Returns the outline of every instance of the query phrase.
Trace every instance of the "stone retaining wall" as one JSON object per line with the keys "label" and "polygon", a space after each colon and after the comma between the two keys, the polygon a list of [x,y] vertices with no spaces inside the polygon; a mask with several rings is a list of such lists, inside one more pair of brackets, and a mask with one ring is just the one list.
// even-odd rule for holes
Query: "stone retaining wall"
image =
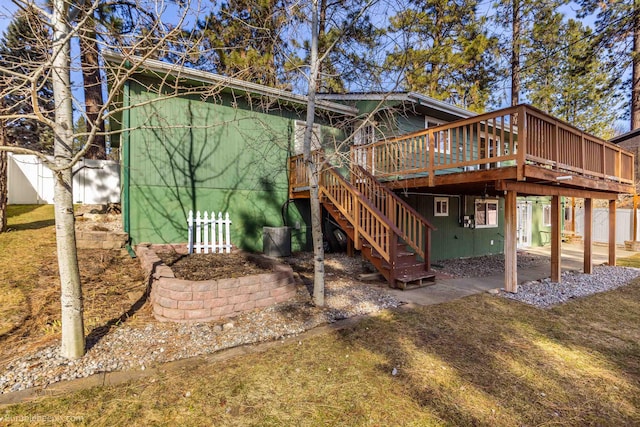
{"label": "stone retaining wall", "polygon": [[87,249],[118,249],[123,248],[128,240],[128,234],[123,232],[105,231],[76,231],[76,244],[78,248]]}
{"label": "stone retaining wall", "polygon": [[292,299],[296,294],[296,287],[293,272],[290,266],[277,263],[264,257],[253,256],[253,261],[271,269],[272,272],[242,277],[203,281],[193,281],[177,279],[170,267],[164,264],[156,254],[153,247],[138,245],[135,250],[151,282],[151,298],[154,316],[158,321],[191,322],[206,322],[234,316],[259,308],[263,308]]}

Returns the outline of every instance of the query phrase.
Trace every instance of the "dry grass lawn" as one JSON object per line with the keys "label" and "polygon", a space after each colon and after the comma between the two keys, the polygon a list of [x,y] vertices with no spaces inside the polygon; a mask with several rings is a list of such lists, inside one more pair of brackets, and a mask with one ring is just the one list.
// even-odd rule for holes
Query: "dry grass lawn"
{"label": "dry grass lawn", "polygon": [[[0,368],[10,360],[60,337],[60,288],[56,254],[53,206],[49,205],[34,206],[11,205],[8,211],[8,222],[9,232],[0,234]],[[91,340],[103,334],[120,320],[134,314],[132,308],[138,300],[142,301],[145,294],[146,285],[137,261],[119,251],[97,250],[79,250],[78,255],[83,285],[86,333]],[[148,317],[147,312],[138,315]]]}
{"label": "dry grass lawn", "polygon": [[259,354],[240,356],[224,363],[199,359],[190,365],[118,386],[106,386],[0,409],[0,424],[49,425],[53,419],[55,425],[144,426],[150,425],[309,426],[325,425],[352,426],[392,426],[469,425],[492,426],[547,425],[573,426],[596,425],[640,425],[640,282],[616,290],[578,300],[551,310],[540,310],[509,300],[484,294],[433,307],[389,312],[365,320],[348,329],[308,339],[291,341]]}
{"label": "dry grass lawn", "polygon": [[640,284],[577,301],[550,311],[543,311],[488,295],[480,295],[447,304],[417,310],[393,312],[365,320],[353,328],[307,340],[284,344],[261,354],[242,356],[224,363],[202,362],[124,385],[99,388],[0,409],[0,416],[13,421],[24,415],[57,416],[62,425],[66,419],[86,425],[256,425],[297,425],[308,426],[325,425],[380,426],[403,425],[475,425],[498,426],[537,425],[639,425],[640,417]]}

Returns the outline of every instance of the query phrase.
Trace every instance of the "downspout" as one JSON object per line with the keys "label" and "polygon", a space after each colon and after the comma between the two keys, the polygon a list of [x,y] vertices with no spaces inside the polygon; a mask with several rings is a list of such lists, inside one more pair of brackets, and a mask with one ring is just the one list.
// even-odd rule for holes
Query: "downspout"
{"label": "downspout", "polygon": [[129,81],[124,82],[123,91],[123,113],[122,122],[123,130],[121,135],[122,161],[123,166],[122,171],[122,203],[123,229],[129,236],[125,248],[131,257],[135,259],[136,255],[131,245],[130,228],[130,139],[130,135],[129,131],[130,123],[130,90]]}

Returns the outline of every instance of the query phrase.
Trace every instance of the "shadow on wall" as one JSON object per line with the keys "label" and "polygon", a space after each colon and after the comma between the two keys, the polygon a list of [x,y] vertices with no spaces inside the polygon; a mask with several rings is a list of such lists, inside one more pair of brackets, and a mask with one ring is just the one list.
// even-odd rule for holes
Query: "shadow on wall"
{"label": "shadow on wall", "polygon": [[[32,155],[18,155],[10,153],[8,157],[8,196],[9,204],[53,204],[55,178],[52,172],[44,165],[40,159]],[[116,203],[120,201],[120,191],[119,164],[112,160],[89,160],[83,159],[73,167],[73,199],[74,203],[99,204]]]}
{"label": "shadow on wall", "polygon": [[131,132],[130,193],[131,234],[134,242],[174,243],[187,241],[187,217],[189,211],[229,212],[232,222],[232,244],[248,250],[261,250],[262,226],[282,225],[282,208],[287,199],[286,152],[277,143],[289,140],[288,135],[271,128],[245,112],[232,116],[220,117],[211,105],[195,100],[179,100],[185,104],[178,117],[169,111],[167,106],[159,103],[146,106],[146,122]]}
{"label": "shadow on wall", "polygon": [[95,204],[120,203],[120,167],[117,161],[109,160],[99,160],[83,159],[73,167],[73,199],[75,203]]}
{"label": "shadow on wall", "polygon": [[10,153],[7,157],[8,163],[7,171],[8,187],[8,204],[49,204],[53,203],[53,198],[54,178],[52,172],[46,167],[42,163],[36,156]]}

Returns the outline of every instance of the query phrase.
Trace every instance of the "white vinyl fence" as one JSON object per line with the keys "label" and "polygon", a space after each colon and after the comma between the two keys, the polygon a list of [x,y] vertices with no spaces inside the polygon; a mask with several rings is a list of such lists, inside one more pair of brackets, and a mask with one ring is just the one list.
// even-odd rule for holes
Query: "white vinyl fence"
{"label": "white vinyl fence", "polygon": [[[592,238],[593,242],[608,243],[609,239],[609,214],[607,208],[593,208]],[[625,241],[634,240],[632,236],[633,232],[633,222],[632,209],[616,209],[616,244],[623,245]],[[579,206],[576,210],[576,231],[578,235],[584,236],[584,208]],[[636,240],[640,239],[640,233],[638,233]],[[640,216],[638,216],[639,220],[640,225]]]}
{"label": "white vinyl fence", "polygon": [[[53,204],[54,182],[54,175],[42,162],[39,158],[33,155],[28,155],[8,153],[8,204]],[[118,162],[111,160],[87,160],[83,159],[73,167],[73,203],[90,204],[120,203],[120,185],[119,166]]]}
{"label": "white vinyl fence", "polygon": [[215,212],[211,212],[211,216],[205,211],[202,217],[199,210],[194,218],[191,209],[188,215],[188,244],[189,254],[193,253],[195,248],[196,253],[223,253],[231,253],[230,227],[231,223],[228,212],[223,216],[222,212],[218,212],[218,218],[216,219]]}

